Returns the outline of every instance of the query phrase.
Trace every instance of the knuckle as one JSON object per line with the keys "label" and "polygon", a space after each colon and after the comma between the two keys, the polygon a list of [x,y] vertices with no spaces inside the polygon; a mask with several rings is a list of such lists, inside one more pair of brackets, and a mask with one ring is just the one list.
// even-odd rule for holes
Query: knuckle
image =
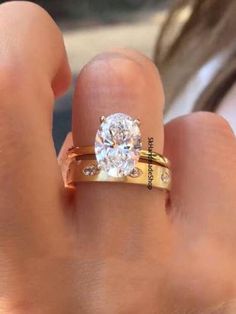
{"label": "knuckle", "polygon": [[174,146],[177,142],[183,145],[186,143],[192,143],[194,142],[196,146],[201,145],[207,145],[217,147],[220,145],[223,147],[231,147],[231,145],[233,150],[235,146],[235,136],[233,131],[228,122],[222,117],[214,113],[206,112],[198,112],[183,116],[175,119],[169,122],[165,127],[165,133],[167,138]]}
{"label": "knuckle", "polygon": [[119,86],[120,89],[129,90],[137,94],[146,92],[151,95],[153,91],[157,91],[159,94],[160,103],[164,103],[164,94],[158,70],[152,61],[143,55],[135,51],[126,49],[116,49],[99,54],[88,63],[82,70],[79,76],[78,82],[90,81],[95,81],[102,84],[112,86]]}
{"label": "knuckle", "polygon": [[105,52],[98,55],[94,58],[86,65],[82,71],[82,74],[93,76],[97,75],[101,76],[103,73],[99,70],[103,68],[106,73],[107,73],[109,77],[111,73],[115,77],[122,77],[126,78],[131,77],[136,77],[138,73],[139,75],[137,78],[142,74],[140,65],[133,59],[119,52],[111,52]]}
{"label": "knuckle", "polygon": [[[0,83],[3,81],[12,85],[15,81],[13,79],[17,76],[19,85],[23,86],[22,81],[27,80],[31,77],[31,82],[33,77],[37,80],[43,77],[52,80],[60,68],[65,56],[65,49],[62,34],[56,24],[47,12],[38,5],[32,2],[22,1],[11,1],[0,4],[0,41],[3,48],[0,52],[0,68],[4,68],[4,73],[0,75]],[[11,74],[6,76],[6,72]],[[15,87],[18,88],[16,83]],[[10,80],[8,81],[9,76]]]}
{"label": "knuckle", "polygon": [[49,15],[46,10],[42,8],[42,7],[35,3],[30,1],[9,1],[5,2],[0,5],[0,9],[3,10],[8,11],[8,10],[17,12],[20,14],[24,13],[24,12],[33,14],[45,15],[49,16]]}
{"label": "knuckle", "polygon": [[97,56],[88,63],[82,70],[79,76],[78,81],[79,84],[87,84],[94,85],[96,84],[97,88],[101,89],[101,87],[104,89],[110,88],[114,89],[125,90],[129,90],[135,81],[135,88],[142,86],[144,82],[142,73],[140,68],[138,64],[128,58],[116,53],[112,53],[103,53]]}
{"label": "knuckle", "polygon": [[124,48],[119,48],[121,49],[116,49],[116,51],[130,58],[141,66],[143,67],[143,69],[153,73],[154,75],[159,74],[156,66],[152,60],[141,52],[134,49]]}
{"label": "knuckle", "polygon": [[189,115],[185,118],[187,125],[191,128],[197,131],[202,131],[204,134],[210,132],[214,132],[217,136],[217,134],[220,135],[234,137],[234,134],[228,122],[221,116],[215,113],[207,112],[200,112]]}
{"label": "knuckle", "polygon": [[[21,1],[9,1],[11,2],[6,2],[0,5],[0,31],[5,35],[0,37],[0,40],[4,41],[5,47],[4,45],[5,51],[12,50],[25,53],[21,57],[27,56],[27,53],[35,53],[47,51],[49,47],[54,48],[54,53],[56,53],[55,44],[62,41],[62,35],[58,27],[46,10],[33,2]],[[21,40],[13,40],[18,37]],[[9,51],[9,57],[13,54]],[[42,44],[42,37],[44,40],[44,44]]]}
{"label": "knuckle", "polygon": [[145,77],[152,75],[159,75],[158,71],[155,65],[149,58],[137,51],[130,49],[125,48],[121,49],[114,49],[100,54],[93,58],[89,64],[94,64],[100,61],[104,62],[109,63],[116,68],[120,68],[120,71],[124,71],[126,75],[132,75],[134,76],[138,74]]}

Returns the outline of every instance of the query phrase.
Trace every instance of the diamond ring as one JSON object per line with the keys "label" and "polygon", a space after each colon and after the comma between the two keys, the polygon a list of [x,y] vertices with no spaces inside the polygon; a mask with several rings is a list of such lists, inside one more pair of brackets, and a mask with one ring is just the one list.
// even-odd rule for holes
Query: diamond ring
{"label": "diamond ring", "polygon": [[62,172],[66,187],[73,187],[79,182],[115,182],[137,184],[145,185],[149,188],[155,187],[166,190],[170,190],[171,178],[170,164],[167,158],[151,150],[142,150],[142,140],[140,128],[140,121],[122,113],[117,113],[109,116],[100,118],[100,126],[96,134],[94,147],[90,146],[84,147],[73,147],[69,149],[62,165]]}

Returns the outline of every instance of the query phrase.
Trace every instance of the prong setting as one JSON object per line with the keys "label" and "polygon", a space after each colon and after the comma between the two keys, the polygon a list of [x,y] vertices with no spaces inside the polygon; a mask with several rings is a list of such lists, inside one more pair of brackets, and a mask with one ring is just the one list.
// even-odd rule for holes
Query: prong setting
{"label": "prong setting", "polygon": [[100,123],[101,123],[105,122],[106,118],[105,116],[101,116],[100,119]]}

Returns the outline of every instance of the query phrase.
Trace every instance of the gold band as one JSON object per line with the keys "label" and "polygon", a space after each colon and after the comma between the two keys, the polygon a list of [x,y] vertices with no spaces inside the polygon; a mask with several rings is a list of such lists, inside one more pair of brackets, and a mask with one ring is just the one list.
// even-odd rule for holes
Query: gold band
{"label": "gold band", "polygon": [[66,156],[62,157],[61,166],[64,181],[66,188],[74,188],[80,182],[99,182],[122,183],[143,185],[150,189],[155,188],[169,191],[171,186],[171,172],[169,168],[169,163],[168,159],[161,155],[153,152],[151,159],[147,151],[142,151],[140,159],[132,173],[128,176],[116,178],[110,176],[104,171],[99,169],[94,152],[94,148],[90,146],[86,147],[74,147],[68,150]]}
{"label": "gold band", "polygon": [[[149,161],[150,163],[152,162],[167,168],[170,168],[170,163],[168,159],[162,155],[155,152],[150,152],[146,150],[141,150],[140,153],[140,161]],[[80,157],[95,155],[94,147],[92,146],[87,146],[83,147],[73,147],[68,150],[68,158],[75,158],[80,159]]]}
{"label": "gold band", "polygon": [[121,183],[134,184],[143,185],[150,189],[155,188],[166,190],[170,191],[171,179],[171,173],[169,169],[165,167],[155,164],[150,164],[143,162],[138,162],[135,169],[130,175],[123,177],[115,178],[107,175],[105,171],[100,170],[97,166],[96,160],[79,160],[73,159],[68,166],[65,179],[66,187],[70,188],[74,188],[78,183],[83,182],[98,182]]}
{"label": "gold band", "polygon": [[96,133],[94,146],[77,147],[73,147],[67,151],[67,154],[62,162],[62,172],[66,187],[75,187],[78,182],[97,182],[122,183],[144,185],[150,189],[154,187],[164,190],[170,190],[171,178],[170,164],[167,158],[157,153],[152,151],[153,143],[154,138],[148,138],[149,150],[141,150],[142,143],[139,119],[134,119],[126,114],[120,113],[115,113],[107,117],[103,116],[100,119],[100,126]]}

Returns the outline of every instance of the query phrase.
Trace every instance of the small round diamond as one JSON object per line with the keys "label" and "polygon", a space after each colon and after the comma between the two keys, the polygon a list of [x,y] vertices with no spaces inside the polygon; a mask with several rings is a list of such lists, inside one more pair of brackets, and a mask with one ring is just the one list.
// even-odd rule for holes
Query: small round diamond
{"label": "small round diamond", "polygon": [[137,167],[135,167],[131,172],[129,175],[130,177],[135,178],[136,178],[142,175],[143,174],[142,170]]}
{"label": "small round diamond", "polygon": [[86,166],[83,170],[84,175],[88,176],[92,176],[96,175],[99,171],[99,170],[96,165],[92,165],[94,164]]}
{"label": "small round diamond", "polygon": [[169,183],[170,179],[170,175],[169,174],[166,170],[162,173],[161,178],[164,183]]}
{"label": "small round diamond", "polygon": [[103,119],[99,129],[97,132],[95,142],[95,151],[97,160],[99,167],[103,170],[109,175],[113,177],[120,177],[129,175],[135,167],[139,159],[141,147],[141,133],[139,127],[139,121],[134,119],[127,115],[122,113],[117,113],[107,117]]}

